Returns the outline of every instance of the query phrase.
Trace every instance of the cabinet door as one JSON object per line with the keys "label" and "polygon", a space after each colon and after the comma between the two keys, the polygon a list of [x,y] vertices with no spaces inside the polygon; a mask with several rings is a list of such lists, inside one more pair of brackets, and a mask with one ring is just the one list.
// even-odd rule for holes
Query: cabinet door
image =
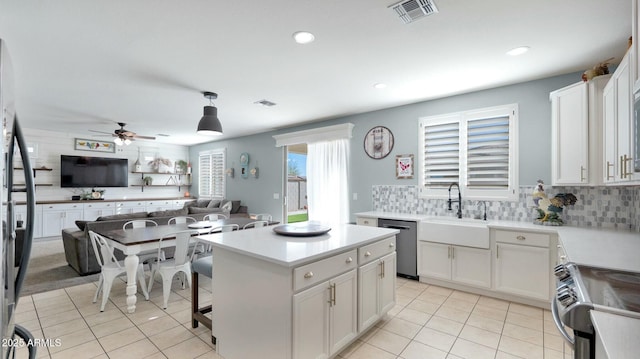
{"label": "cabinet door", "polygon": [[452,280],[462,283],[486,288],[490,288],[491,284],[491,257],[490,250],[486,249],[473,248],[461,246],[452,246],[451,252],[452,262]]}
{"label": "cabinet door", "polygon": [[632,101],[631,84],[631,78],[629,66],[629,56],[625,56],[616,70],[611,80],[614,81],[616,104],[616,116],[617,126],[616,137],[617,147],[618,173],[621,181],[628,181],[634,178],[630,175],[633,171],[632,165],[633,147],[631,139],[633,135],[633,122],[631,116],[631,105]]}
{"label": "cabinet door", "polygon": [[355,338],[358,332],[357,319],[357,271],[354,269],[331,280],[329,285],[333,287],[333,298],[330,298],[329,337],[329,354],[332,355],[339,351]]}
{"label": "cabinet door", "polygon": [[42,237],[48,237],[61,235],[61,231],[63,227],[63,221],[64,211],[51,211],[43,210],[43,218],[42,225],[43,223],[42,232]]}
{"label": "cabinet door", "polygon": [[[63,213],[62,218],[62,228],[71,228],[76,227],[76,226],[75,222],[84,218],[83,211],[81,210],[68,210]],[[61,233],[59,233],[55,235],[61,235]]]}
{"label": "cabinet door", "polygon": [[568,184],[577,185],[589,183],[588,172],[588,116],[588,89],[586,84],[579,83],[551,93],[552,111],[552,184]]}
{"label": "cabinet door", "polygon": [[518,245],[503,243],[497,243],[496,248],[494,280],[496,290],[532,298],[544,300],[550,300],[550,271],[549,248]]}
{"label": "cabinet door", "polygon": [[604,149],[603,170],[603,183],[614,183],[619,176],[615,175],[620,172],[616,170],[618,162],[617,157],[617,149],[616,138],[617,134],[616,121],[616,102],[614,80],[611,80],[605,87],[603,91],[603,120],[604,124],[603,129],[603,145]]}
{"label": "cabinet door", "polygon": [[383,275],[380,280],[379,293],[380,301],[379,310],[380,316],[387,312],[395,306],[396,282],[396,267],[397,263],[396,260],[397,256],[395,251],[394,253],[389,254],[381,259],[382,263]]}
{"label": "cabinet door", "polygon": [[317,358],[329,358],[329,349],[327,344],[329,341],[329,311],[330,287],[329,282],[324,282],[294,295],[293,302],[293,359]]}
{"label": "cabinet door", "polygon": [[[36,205],[35,210],[33,224],[33,237],[38,238],[42,237],[42,205]],[[23,227],[26,227],[28,225],[27,220],[27,214],[26,205],[18,205],[14,207],[14,213],[15,221],[23,221]],[[17,223],[14,223],[14,228],[17,228]]]}
{"label": "cabinet door", "polygon": [[379,279],[382,269],[378,261],[374,261],[362,266],[358,270],[358,282],[359,298],[360,298],[358,310],[359,310],[359,330],[363,331],[371,326],[379,319],[378,308],[380,307],[378,291]]}
{"label": "cabinet door", "polygon": [[419,241],[419,249],[420,256],[419,271],[419,275],[448,280],[451,279],[451,274],[450,245],[431,242]]}

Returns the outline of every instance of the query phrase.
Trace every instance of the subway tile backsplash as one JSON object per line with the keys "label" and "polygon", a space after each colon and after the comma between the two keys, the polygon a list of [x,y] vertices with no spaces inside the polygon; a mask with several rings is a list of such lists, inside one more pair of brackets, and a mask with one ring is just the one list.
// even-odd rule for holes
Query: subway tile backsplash
{"label": "subway tile backsplash", "polygon": [[[630,228],[640,233],[640,187],[548,187],[544,190],[550,198],[559,193],[573,193],[578,199],[577,204],[565,208],[562,214],[565,225],[605,228]],[[443,199],[426,199],[419,196],[419,186],[408,186],[374,185],[372,189],[373,203],[373,210],[382,211],[437,216],[455,216],[455,210],[447,211],[447,201]],[[487,207],[487,219],[491,220],[532,221],[537,217],[537,213],[534,209],[531,197],[533,186],[521,186],[519,192],[519,200],[515,202],[486,201]],[[484,209],[477,201],[465,200],[463,192],[463,217],[482,216]]]}

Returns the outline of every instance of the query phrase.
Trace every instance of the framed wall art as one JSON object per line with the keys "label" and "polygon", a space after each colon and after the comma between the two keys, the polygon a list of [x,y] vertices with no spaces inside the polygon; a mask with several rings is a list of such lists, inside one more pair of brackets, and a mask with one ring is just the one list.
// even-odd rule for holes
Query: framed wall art
{"label": "framed wall art", "polygon": [[414,167],[413,163],[414,155],[412,154],[405,155],[396,155],[396,179],[412,179],[414,172]]}
{"label": "framed wall art", "polygon": [[86,139],[76,138],[75,143],[74,149],[79,150],[97,152],[106,152],[115,153],[115,142],[102,141]]}

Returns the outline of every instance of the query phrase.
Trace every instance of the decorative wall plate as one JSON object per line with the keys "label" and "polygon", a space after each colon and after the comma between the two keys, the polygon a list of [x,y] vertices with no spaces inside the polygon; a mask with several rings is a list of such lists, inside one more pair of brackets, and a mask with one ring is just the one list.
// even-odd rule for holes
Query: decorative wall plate
{"label": "decorative wall plate", "polygon": [[381,159],[386,157],[392,151],[394,144],[394,137],[391,131],[387,128],[383,126],[376,126],[369,130],[365,136],[364,141],[364,149],[366,154],[373,159]]}
{"label": "decorative wall plate", "polygon": [[249,161],[249,154],[247,153],[242,153],[240,156],[240,164],[243,165],[248,165]]}

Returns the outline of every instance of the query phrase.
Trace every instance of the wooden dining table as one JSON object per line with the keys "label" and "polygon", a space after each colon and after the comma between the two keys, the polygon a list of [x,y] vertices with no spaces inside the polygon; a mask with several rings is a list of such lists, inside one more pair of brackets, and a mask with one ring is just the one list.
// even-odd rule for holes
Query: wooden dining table
{"label": "wooden dining table", "polygon": [[[98,233],[105,237],[111,246],[120,250],[125,254],[124,264],[126,271],[127,278],[126,295],[127,311],[131,313],[135,312],[137,299],[136,271],[139,263],[138,253],[149,250],[157,249],[161,238],[165,238],[176,232],[190,230],[194,231],[194,235],[208,233],[223,225],[237,224],[241,230],[245,225],[256,221],[255,219],[239,217],[206,222],[204,221],[189,224],[185,223],[153,226],[138,228],[119,229],[100,231]],[[163,248],[175,246],[175,239],[167,238],[161,242],[160,246]],[[268,225],[278,224],[279,222],[270,221]],[[190,228],[190,226],[199,228]]]}

